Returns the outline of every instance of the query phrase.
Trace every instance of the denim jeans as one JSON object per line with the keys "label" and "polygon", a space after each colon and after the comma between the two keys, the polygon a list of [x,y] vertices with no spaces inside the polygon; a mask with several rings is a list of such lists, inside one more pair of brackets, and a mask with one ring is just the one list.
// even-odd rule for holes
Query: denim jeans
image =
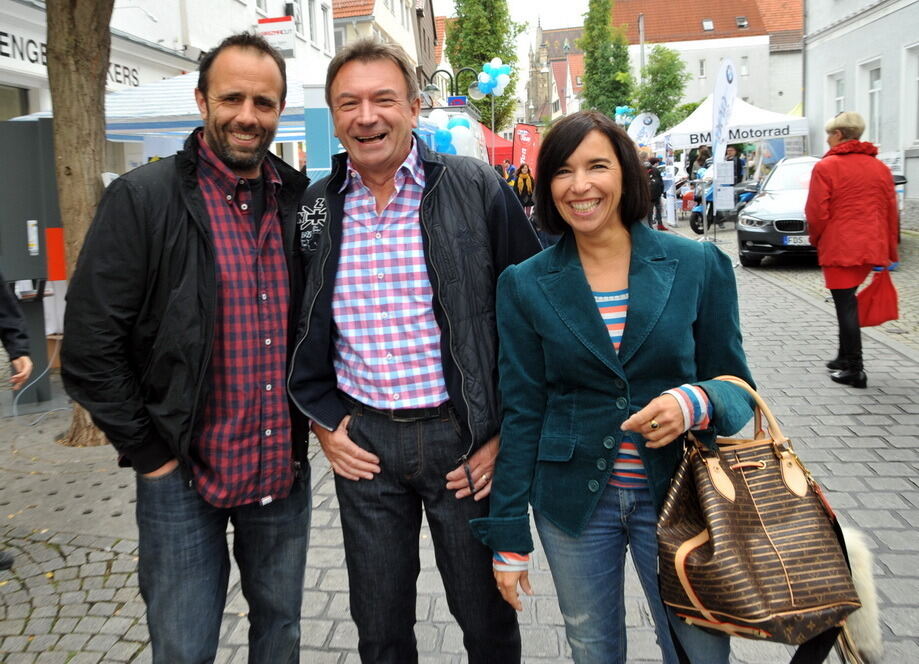
{"label": "denim jeans", "polygon": [[730,657],[730,639],[727,635],[708,631],[689,624],[680,619],[673,610],[667,607],[668,616],[673,630],[677,637],[680,645],[691,664],[728,664]]}
{"label": "denim jeans", "polygon": [[607,485],[594,513],[580,537],[575,538],[565,533],[538,512],[534,514],[535,524],[549,564],[565,624],[566,633],[575,664],[624,664],[627,660],[627,647],[624,596],[625,549],[630,548],[633,561],[648,602],[664,664],[676,664],[678,660],[673,644],[665,609],[660,596],[657,574],[657,555],[656,512],[648,489],[623,489]]}
{"label": "denim jeans", "polygon": [[300,616],[311,510],[309,468],[296,480],[289,496],[264,506],[253,504],[227,509],[215,508],[202,499],[195,489],[187,485],[178,470],[160,478],[137,477],[137,520],[139,532],[139,586],[146,605],[154,664],[204,664],[215,660],[230,571],[226,524],[231,521],[234,527],[233,553],[240,570],[242,591],[249,605],[249,664],[292,664],[299,661]]}
{"label": "denim jeans", "polygon": [[513,664],[520,661],[521,644],[515,611],[499,596],[493,575],[490,550],[473,537],[468,520],[488,515],[488,499],[476,502],[470,497],[458,501],[453,492],[445,489],[445,475],[459,464],[459,459],[466,451],[454,413],[444,418],[400,423],[355,403],[349,428],[351,440],[380,457],[381,472],[371,480],[352,481],[335,476],[349,578],[351,614],[358,628],[361,662],[406,664],[418,661],[414,627],[416,620],[416,585],[420,569],[419,541],[423,509],[431,531],[436,562],[445,590],[448,607],[460,626],[470,664]]}

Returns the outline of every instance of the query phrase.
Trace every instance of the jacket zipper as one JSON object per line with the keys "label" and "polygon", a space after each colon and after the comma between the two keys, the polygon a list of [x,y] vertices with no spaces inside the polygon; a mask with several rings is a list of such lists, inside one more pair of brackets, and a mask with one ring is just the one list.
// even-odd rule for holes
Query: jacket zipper
{"label": "jacket zipper", "polygon": [[[475,436],[471,420],[471,408],[466,396],[465,381],[465,375],[462,368],[455,355],[453,344],[453,326],[447,309],[444,305],[442,294],[442,279],[432,255],[431,264],[438,280],[438,299],[448,325],[450,336],[449,348],[451,357],[461,377],[461,396],[466,407],[467,423],[471,438],[469,447],[460,459],[465,462],[475,445]],[[427,234],[429,243],[433,250],[433,241],[430,231],[425,222],[423,207],[425,202],[439,184],[447,169],[446,165],[443,165],[443,169],[437,179],[430,188],[423,196],[419,210],[419,217],[422,227]]]}
{"label": "jacket zipper", "polygon": [[[287,378],[287,392],[289,397],[301,412],[309,419],[318,423],[325,428],[331,431],[335,428],[327,425],[309,413],[293,395],[290,385],[296,357],[303,342],[308,336],[311,322],[311,316],[316,302],[324,284],[325,268],[328,258],[331,252],[331,240],[326,243],[325,252],[321,259],[319,270],[320,277],[319,286],[315,291],[311,302],[305,314],[306,318],[306,326],[303,334],[296,344],[293,352]],[[333,181],[337,175],[338,169],[337,163],[335,169],[330,175],[329,184]],[[330,233],[331,229],[327,227],[327,231]]]}

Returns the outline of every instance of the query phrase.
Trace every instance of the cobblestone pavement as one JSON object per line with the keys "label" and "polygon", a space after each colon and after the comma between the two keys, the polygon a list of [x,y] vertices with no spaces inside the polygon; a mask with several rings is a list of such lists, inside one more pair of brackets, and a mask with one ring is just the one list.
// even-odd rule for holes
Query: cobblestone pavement
{"label": "cobblestone pavement", "polygon": [[[822,364],[835,353],[836,321],[812,268],[737,269],[746,347],[759,387],[810,469],[823,482],[842,521],[865,530],[873,547],[886,650],[885,663],[919,662],[919,436],[919,360],[914,332],[899,336],[882,330],[867,330],[864,341],[870,388],[859,391],[830,383]],[[117,469],[110,448],[72,449],[53,442],[67,427],[68,413],[54,411],[36,424],[37,414],[1,419],[0,476],[0,545],[16,553],[16,564],[11,572],[0,572],[0,661],[10,664],[149,662],[151,658],[136,579],[136,530],[133,517],[134,488],[130,471]],[[348,615],[347,580],[332,479],[321,453],[313,463],[314,509],[302,624],[302,662],[356,664],[356,633]],[[429,533],[423,532],[416,633],[422,662],[456,664],[463,660],[460,632],[450,618],[434,562]],[[534,597],[526,598],[521,620],[526,661],[535,663],[569,661],[559,612],[542,554],[535,552]],[[633,574],[628,574],[627,595],[630,662],[659,662],[648,613]],[[246,607],[234,569],[224,620],[218,663],[246,662]],[[735,639],[732,659],[742,664],[771,664],[788,660],[786,647]],[[915,313],[917,281],[896,275],[905,313]]]}

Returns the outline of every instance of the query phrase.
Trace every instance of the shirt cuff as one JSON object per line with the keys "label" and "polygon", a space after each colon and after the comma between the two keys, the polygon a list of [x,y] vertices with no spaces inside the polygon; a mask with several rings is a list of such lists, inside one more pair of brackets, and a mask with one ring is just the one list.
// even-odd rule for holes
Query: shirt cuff
{"label": "shirt cuff", "polygon": [[521,554],[510,552],[494,552],[493,561],[493,568],[495,571],[514,572],[528,571],[529,554]]}
{"label": "shirt cuff", "polygon": [[666,391],[662,394],[669,394],[677,400],[683,415],[683,431],[694,430],[704,430],[711,427],[712,405],[705,391],[699,387],[688,383],[676,388]]}

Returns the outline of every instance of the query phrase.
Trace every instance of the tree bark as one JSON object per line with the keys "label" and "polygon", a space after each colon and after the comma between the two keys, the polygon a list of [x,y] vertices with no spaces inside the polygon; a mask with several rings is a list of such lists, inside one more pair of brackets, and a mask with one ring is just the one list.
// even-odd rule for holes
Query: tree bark
{"label": "tree bark", "polygon": [[[114,0],[46,0],[48,59],[47,66],[53,109],[53,127],[56,176],[61,218],[64,231],[68,275],[72,274],[86,233],[103,190],[101,175],[104,167],[105,141],[104,101],[111,42],[110,22]],[[63,443],[76,446],[107,444],[105,436],[93,426],[85,410],[75,404],[71,427]]]}

